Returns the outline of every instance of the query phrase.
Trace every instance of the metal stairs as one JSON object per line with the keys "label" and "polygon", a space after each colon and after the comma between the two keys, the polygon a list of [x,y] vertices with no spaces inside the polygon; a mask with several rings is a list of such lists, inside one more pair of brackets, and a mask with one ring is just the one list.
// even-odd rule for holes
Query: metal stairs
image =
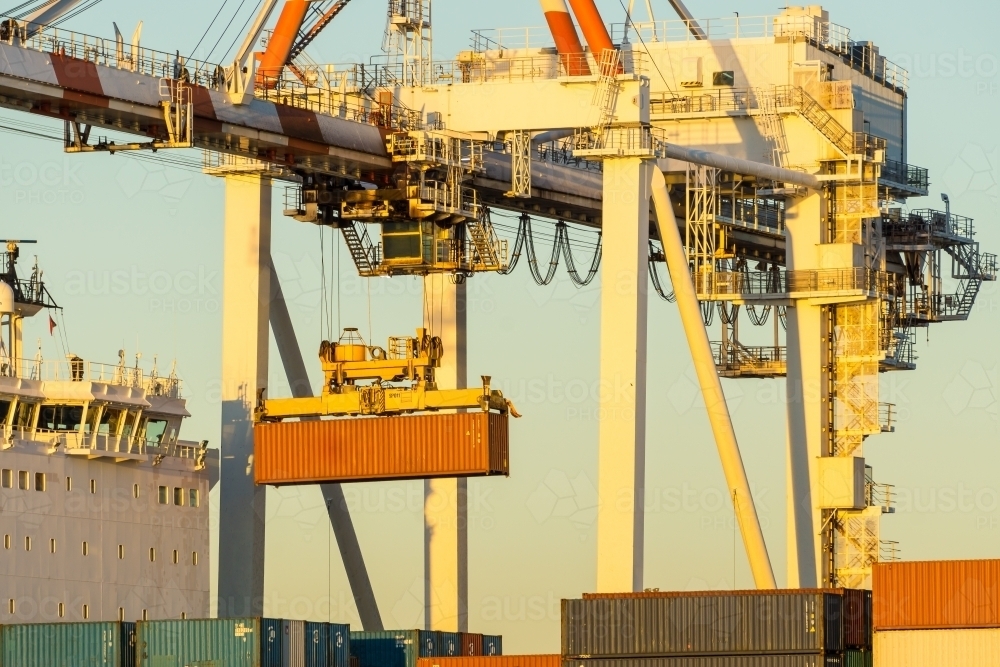
{"label": "metal stairs", "polygon": [[846,156],[856,153],[853,133],[844,128],[837,120],[801,87],[797,86],[791,88],[790,105],[797,109],[801,116],[809,122],[841,152]]}
{"label": "metal stairs", "polygon": [[498,271],[506,267],[506,252],[505,242],[499,239],[490,220],[488,211],[484,207],[484,212],[479,218],[466,220],[466,229],[474,252],[470,260],[475,271]]}
{"label": "metal stairs", "polygon": [[[370,240],[367,229],[364,224],[354,221],[345,221],[340,228],[342,234],[359,274],[363,277],[375,276],[378,263],[378,250]],[[359,224],[362,231],[357,230]]]}

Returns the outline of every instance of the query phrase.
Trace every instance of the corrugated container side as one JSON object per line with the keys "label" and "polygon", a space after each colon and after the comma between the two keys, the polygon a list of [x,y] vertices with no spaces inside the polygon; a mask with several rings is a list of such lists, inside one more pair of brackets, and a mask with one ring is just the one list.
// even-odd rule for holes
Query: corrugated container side
{"label": "corrugated container side", "polygon": [[584,593],[581,598],[585,600],[602,599],[650,599],[673,598],[691,598],[749,596],[765,596],[770,597],[782,595],[796,596],[816,594],[842,594],[845,589],[837,588],[817,588],[809,589],[804,588],[800,589],[753,589],[731,590],[679,591],[661,591],[653,590],[637,592],[605,593]]}
{"label": "corrugated container side", "polygon": [[506,415],[477,411],[466,413],[379,417],[256,424],[254,428],[255,438],[254,474],[256,483],[273,485],[362,480],[412,479],[434,477],[504,475],[509,474],[508,420]]}
{"label": "corrugated container side", "polygon": [[330,663],[331,667],[351,667],[350,654],[350,626],[346,624],[328,624],[329,632]]}
{"label": "corrugated container side", "polygon": [[306,622],[305,627],[305,667],[328,667],[334,665],[330,643],[331,628],[329,624],[324,622]]}
{"label": "corrugated container side", "polygon": [[872,645],[872,592],[867,590],[844,589],[844,644],[846,648],[853,648],[870,649]]}
{"label": "corrugated container side", "polygon": [[[120,622],[121,632],[122,660],[122,667],[136,667],[136,622]],[[0,637],[1,642],[3,637]]]}
{"label": "corrugated container side", "polygon": [[129,647],[122,642],[131,633],[127,626],[135,625],[112,622],[88,623],[28,624],[8,625],[0,628],[0,666],[5,667],[44,667],[85,665],[89,667],[128,667],[134,663],[127,658]]}
{"label": "corrugated container side", "polygon": [[296,620],[284,620],[282,624],[283,635],[282,642],[282,667],[305,667],[305,652],[306,642],[304,621]]}
{"label": "corrugated container side", "polygon": [[870,650],[846,650],[844,653],[844,667],[873,667],[873,652]]}
{"label": "corrugated container side", "polygon": [[876,632],[874,646],[874,667],[988,667],[1000,664],[1000,629],[986,629],[914,630],[900,630]]}
{"label": "corrugated container side", "polygon": [[876,563],[873,570],[874,630],[907,629],[985,628],[1000,627],[1000,560],[967,560],[963,561],[924,561]]}
{"label": "corrugated container side", "polygon": [[417,662],[417,667],[561,667],[561,655],[524,655],[522,656],[490,656],[422,658]]}
{"label": "corrugated container side", "polygon": [[446,657],[463,656],[460,633],[439,631],[437,634],[437,644],[435,656]]}
{"label": "corrugated container side", "polygon": [[843,659],[840,654],[797,654],[790,655],[707,656],[618,659],[564,659],[561,667],[844,667]]}
{"label": "corrugated container side", "polygon": [[483,656],[499,656],[503,655],[502,644],[502,636],[483,635]]}
{"label": "corrugated container side", "polygon": [[475,633],[460,633],[460,639],[462,655],[467,657],[483,655],[483,638],[481,634]]}
{"label": "corrugated container side", "polygon": [[204,619],[141,621],[136,624],[137,661],[139,667],[158,667],[168,660],[172,664],[184,665],[216,662],[227,667],[282,667],[282,621],[274,619],[237,618],[233,619]]}
{"label": "corrugated container side", "polygon": [[437,633],[432,631],[407,630],[403,631],[350,632],[350,650],[352,658],[357,658],[359,667],[415,667],[418,657],[433,657],[436,651]]}
{"label": "corrugated container side", "polygon": [[776,653],[838,651],[843,649],[842,595],[828,593],[812,593],[800,595],[679,596],[651,598],[568,600],[562,602],[562,654],[566,657],[664,656],[703,653],[735,654],[765,652]]}

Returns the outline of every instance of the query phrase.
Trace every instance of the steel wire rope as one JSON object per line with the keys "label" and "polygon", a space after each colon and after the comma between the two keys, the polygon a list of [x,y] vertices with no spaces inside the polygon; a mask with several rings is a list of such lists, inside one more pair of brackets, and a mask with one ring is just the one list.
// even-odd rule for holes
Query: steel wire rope
{"label": "steel wire rope", "polygon": [[29,9],[20,16],[15,14],[16,13],[34,4],[38,0],[30,0],[3,12],[3,15],[16,19],[20,19],[23,15],[50,5],[57,0],[48,0],[36,9]]}
{"label": "steel wire rope", "polygon": [[[229,29],[247,0],[242,0],[233,13],[225,27],[220,34],[216,42],[206,56],[205,61],[211,60],[212,55],[217,47],[229,30]],[[249,18],[244,27],[249,24]],[[237,33],[237,40],[239,37],[240,33]],[[231,45],[230,50],[233,49]],[[251,19],[253,15],[251,14]]]}
{"label": "steel wire rope", "polygon": [[738,318],[740,307],[741,306],[734,304],[728,311],[725,302],[721,301],[718,304],[718,309],[720,318],[725,325],[732,326]]}
{"label": "steel wire rope", "polygon": [[507,266],[497,271],[502,275],[510,275],[516,267],[519,261],[523,249],[524,239],[523,227],[528,216],[524,213],[519,220],[519,225],[517,229],[514,246],[511,254],[511,258]]}
{"label": "steel wire rope", "polygon": [[698,305],[700,305],[702,316],[705,326],[711,326],[714,321],[714,314],[716,309],[711,301],[703,301]]}
{"label": "steel wire rope", "polygon": [[[222,57],[228,56],[228,55],[236,45],[239,40],[246,32],[246,30],[252,20],[253,20],[257,12],[251,12],[241,29],[237,32],[235,37],[230,46]],[[237,12],[238,14],[239,9],[238,7]],[[241,2],[241,8],[243,3]]]}
{"label": "steel wire rope", "polygon": [[537,256],[532,235],[530,217],[526,217],[524,227],[525,241],[524,243],[526,251],[529,269],[536,283],[541,286],[545,286],[551,283],[555,276],[558,267],[561,248],[559,236],[557,235],[551,249],[549,264],[547,272],[543,279],[539,269]]}
{"label": "steel wire rope", "polygon": [[670,303],[676,302],[676,297],[674,289],[668,294],[664,291],[662,280],[659,275],[656,265],[656,260],[654,259],[655,247],[650,240],[649,245],[649,251],[648,272],[655,291],[661,299]]}
{"label": "steel wire rope", "polygon": [[48,24],[48,27],[55,27],[63,23],[84,12],[102,2],[102,0],[93,0],[88,4],[84,5],[69,13],[58,18],[50,24]]}
{"label": "steel wire rope", "polygon": [[[650,59],[650,61],[656,69],[668,91],[673,95],[673,91],[663,74],[655,60],[652,56],[642,37],[640,32],[633,22],[629,11],[622,0],[619,0],[620,5],[625,12],[627,24],[632,26],[643,47]],[[668,63],[670,63],[672,70],[672,63],[668,58]],[[627,38],[627,26],[625,33]]]}
{"label": "steel wire rope", "polygon": [[321,340],[330,340],[329,332],[330,328],[327,324],[327,302],[325,252],[325,247],[324,226],[319,224],[320,254],[321,263],[320,288],[321,305],[320,312],[320,336]]}
{"label": "steel wire rope", "polygon": [[195,53],[208,34],[228,2],[230,0],[223,0],[222,4],[203,34],[196,45],[191,51],[191,55],[189,59],[193,58]]}

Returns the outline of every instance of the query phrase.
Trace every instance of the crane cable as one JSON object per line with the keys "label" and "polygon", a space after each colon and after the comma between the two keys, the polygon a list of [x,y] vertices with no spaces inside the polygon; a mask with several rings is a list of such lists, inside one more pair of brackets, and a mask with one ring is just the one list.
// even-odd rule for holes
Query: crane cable
{"label": "crane cable", "polygon": [[531,225],[531,217],[523,213],[519,220],[519,225],[510,264],[499,272],[504,275],[512,273],[522,255],[526,255],[530,272],[536,283],[542,286],[550,284],[554,278],[560,262],[560,257],[564,258],[571,281],[578,287],[588,286],[597,275],[602,256],[602,238],[600,233],[585,277],[581,277],[572,250],[572,242],[569,235],[567,224],[562,220],[557,223],[547,270],[543,276],[540,269],[533,231]]}
{"label": "crane cable", "polygon": [[196,45],[192,50],[189,59],[192,59],[200,46],[221,14],[222,11],[225,7],[229,0],[223,0],[222,4],[203,34]]}

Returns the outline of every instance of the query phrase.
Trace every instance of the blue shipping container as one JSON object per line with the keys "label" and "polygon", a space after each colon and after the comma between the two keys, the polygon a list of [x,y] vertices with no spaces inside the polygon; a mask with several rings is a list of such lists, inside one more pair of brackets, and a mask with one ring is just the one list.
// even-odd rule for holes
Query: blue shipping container
{"label": "blue shipping container", "polygon": [[350,632],[350,655],[358,660],[358,667],[416,667],[417,657],[435,657],[437,633],[432,631],[404,630],[405,631]]}
{"label": "blue shipping container", "polygon": [[463,655],[461,643],[461,638],[459,633],[443,632],[438,631],[438,637],[436,657],[450,657]]}
{"label": "blue shipping container", "polygon": [[483,656],[495,656],[503,655],[502,650],[502,636],[495,636],[483,635]]}
{"label": "blue shipping container", "polygon": [[330,667],[334,664],[331,659],[330,624],[323,622],[306,622],[305,627],[305,639],[306,643],[305,656],[305,667]]}
{"label": "blue shipping container", "polygon": [[102,623],[90,623],[28,624],[3,626],[0,632],[0,667],[56,667],[84,665],[88,667],[135,667],[135,624],[110,622]]}
{"label": "blue shipping container", "polygon": [[346,624],[328,624],[329,630],[329,642],[330,660],[329,665],[332,667],[349,667],[350,663],[350,626]]}
{"label": "blue shipping container", "polygon": [[226,667],[282,667],[282,621],[274,619],[243,618],[239,619],[205,619],[141,621],[137,624],[136,638],[138,667],[160,667],[164,665],[185,665],[215,662]]}

